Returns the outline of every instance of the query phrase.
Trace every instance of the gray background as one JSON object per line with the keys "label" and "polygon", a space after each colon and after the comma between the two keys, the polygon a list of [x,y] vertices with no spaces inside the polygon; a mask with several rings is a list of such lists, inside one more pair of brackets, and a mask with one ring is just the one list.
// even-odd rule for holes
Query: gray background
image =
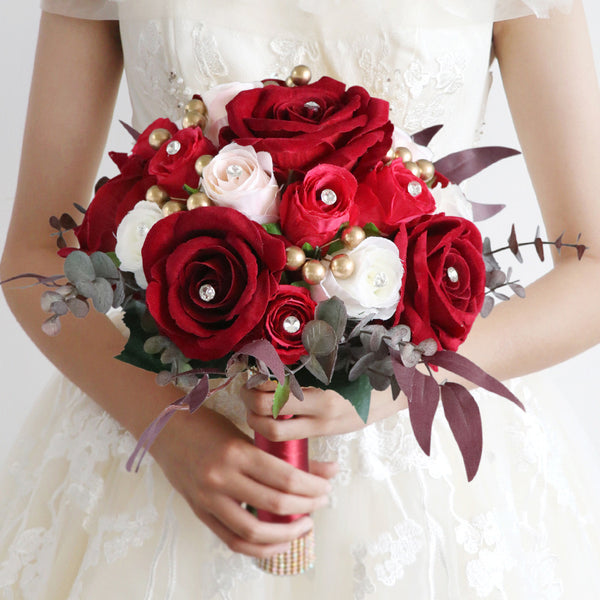
{"label": "gray background", "polygon": [[[3,2],[0,11],[0,61],[3,84],[0,117],[2,140],[0,147],[0,248],[4,243],[16,185],[21,142],[34,54],[39,14],[37,2]],[[5,456],[23,421],[53,369],[15,323],[0,293],[0,460]],[[521,225],[522,237],[532,235],[540,218],[525,168],[520,158],[512,158],[486,171],[484,176],[469,183],[469,198],[487,202],[509,202],[509,207],[504,212],[499,230],[508,234],[510,223],[515,222],[530,226],[531,231]],[[566,411],[572,406],[593,438],[600,425],[599,393],[594,376],[600,362],[599,346],[547,372],[547,377],[563,392]],[[483,142],[517,147],[517,142],[507,109],[498,73],[494,71],[494,80],[486,120],[487,124]],[[597,68],[600,63],[600,3],[596,0],[584,0],[593,42]],[[527,282],[542,274],[545,268],[533,256],[524,268],[516,265],[522,281]],[[123,151],[130,147],[129,139],[118,124],[113,127],[107,148]],[[119,118],[130,122],[130,112],[126,88],[122,85],[115,116],[115,124]],[[106,158],[98,172],[111,176],[116,173],[112,163]],[[600,455],[600,441],[595,440],[596,450]],[[44,317],[40,311],[40,324]]]}

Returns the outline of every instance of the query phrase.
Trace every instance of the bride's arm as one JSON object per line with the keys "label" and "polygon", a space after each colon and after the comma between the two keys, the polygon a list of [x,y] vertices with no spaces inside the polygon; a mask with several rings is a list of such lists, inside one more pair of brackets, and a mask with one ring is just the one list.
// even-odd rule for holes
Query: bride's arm
{"label": "bride's arm", "polygon": [[[42,14],[15,205],[0,269],[0,281],[26,271],[50,275],[62,273],[62,260],[56,256],[56,248],[48,226],[48,216],[70,211],[73,202],[87,204],[106,137],[123,68],[117,23],[81,20]],[[192,418],[175,418],[163,432],[152,451],[169,479],[188,501],[199,517],[234,550],[255,555],[271,554],[312,526],[309,518],[285,525],[261,523],[239,505],[243,502],[281,514],[308,513],[325,503],[329,485],[324,478],[301,472],[255,448],[245,435],[218,414],[203,408]],[[165,406],[181,395],[173,388],[158,388],[152,374],[113,359],[123,348],[123,338],[108,319],[92,310],[84,322],[64,317],[62,332],[50,339],[41,332],[40,288],[20,289],[12,284],[3,287],[9,306],[28,334],[57,367],[137,437]],[[320,474],[329,475],[332,469],[322,465],[316,467]]]}
{"label": "bride's arm", "polygon": [[[600,196],[597,174],[600,164],[600,96],[585,18],[580,1],[576,1],[571,15],[556,14],[549,19],[523,18],[497,23],[494,30],[494,44],[513,118],[550,239],[555,239],[564,231],[566,240],[574,240],[579,232],[589,249],[580,262],[574,251],[564,250],[560,256],[554,253],[554,269],[527,288],[527,300],[500,303],[487,319],[477,319],[468,339],[458,350],[499,379],[506,379],[536,371],[565,360],[600,342]],[[245,399],[250,409],[249,422],[252,427],[271,438],[282,439],[347,431],[361,427],[361,422],[345,400],[333,393],[311,392],[303,404],[293,400],[286,409],[307,417],[276,422],[268,418],[270,401],[266,393],[253,392]],[[406,406],[405,402],[391,403],[387,393],[373,393],[374,421]]]}

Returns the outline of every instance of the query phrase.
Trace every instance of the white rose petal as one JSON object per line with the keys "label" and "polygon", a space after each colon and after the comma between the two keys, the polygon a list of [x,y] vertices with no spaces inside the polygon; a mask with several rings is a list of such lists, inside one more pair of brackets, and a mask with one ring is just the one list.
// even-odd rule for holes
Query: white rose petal
{"label": "white rose petal", "polygon": [[207,124],[204,130],[204,135],[216,145],[218,145],[218,136],[221,128],[228,125],[226,106],[239,92],[257,88],[263,87],[262,82],[256,82],[246,83],[234,82],[221,84],[214,87],[202,94],[202,99],[207,109]]}
{"label": "white rose petal", "polygon": [[137,283],[145,290],[148,285],[144,273],[141,251],[146,237],[153,225],[163,217],[161,209],[154,203],[146,201],[140,201],[135,206],[122,220],[117,230],[117,240],[115,252],[120,262],[121,271],[133,272]]}
{"label": "white rose petal", "polygon": [[439,184],[430,190],[436,204],[436,208],[435,213],[444,213],[449,216],[461,217],[473,221],[473,211],[472,206],[458,185],[450,184],[444,187]]}
{"label": "white rose petal", "polygon": [[410,135],[398,127],[395,126],[392,137],[392,142],[393,148],[403,147],[408,148],[411,152],[413,162],[422,159],[431,161],[433,157],[432,151],[427,147],[415,143]]}
{"label": "white rose petal", "polygon": [[203,170],[202,177],[202,186],[205,193],[216,205],[233,208],[244,214],[250,219],[262,224],[277,221],[279,216],[278,203],[278,186],[273,173],[272,157],[266,152],[256,152],[252,146],[241,146],[233,142],[222,149]]}
{"label": "white rose petal", "polygon": [[311,294],[314,300],[319,302],[335,295],[345,303],[349,317],[359,319],[371,313],[375,318],[385,320],[393,315],[399,301],[404,269],[397,246],[390,240],[380,237],[369,237],[354,249],[345,253],[353,260],[355,267],[353,275],[346,279],[336,279],[329,270],[321,285],[311,287]]}

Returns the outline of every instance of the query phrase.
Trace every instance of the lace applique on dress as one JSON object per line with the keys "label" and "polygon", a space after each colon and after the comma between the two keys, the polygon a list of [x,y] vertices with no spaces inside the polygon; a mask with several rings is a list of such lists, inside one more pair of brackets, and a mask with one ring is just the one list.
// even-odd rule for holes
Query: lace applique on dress
{"label": "lace applique on dress", "polygon": [[315,41],[284,38],[278,37],[271,40],[269,45],[276,58],[271,75],[273,78],[286,79],[294,65],[305,64],[309,65],[316,70],[321,64],[321,54],[319,43]]}

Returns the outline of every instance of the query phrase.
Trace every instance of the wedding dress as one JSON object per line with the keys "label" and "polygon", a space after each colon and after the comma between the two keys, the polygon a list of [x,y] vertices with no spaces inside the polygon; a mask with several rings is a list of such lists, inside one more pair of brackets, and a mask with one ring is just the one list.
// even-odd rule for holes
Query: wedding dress
{"label": "wedding dress", "polygon": [[[123,468],[135,444],[133,437],[70,382],[58,376],[45,391],[10,456],[0,483],[0,598],[48,600],[140,599],[205,600],[340,598],[356,600],[412,598],[422,600],[485,598],[517,600],[600,599],[600,533],[597,520],[600,497],[588,488],[595,475],[583,463],[574,426],[569,426],[563,399],[556,397],[539,374],[514,382],[513,389],[527,406],[526,414],[492,394],[476,392],[484,424],[484,454],[478,476],[469,484],[445,420],[436,419],[430,457],[425,457],[414,439],[406,410],[359,432],[312,440],[312,457],[340,463],[330,506],[315,513],[317,564],[308,574],[279,578],[260,571],[251,558],[232,553],[198,520],[149,456],[136,475]],[[445,126],[431,145],[437,157],[475,144],[489,87],[490,46],[493,20],[534,13],[542,17],[561,3],[556,0],[412,0],[277,0],[208,2],[201,0],[43,0],[45,10],[82,18],[119,18],[135,128],[141,129],[159,115],[178,120],[190,95],[226,81],[249,81],[270,77],[286,78],[294,64],[310,64],[315,79],[326,74],[363,87],[390,102],[392,120],[411,133],[441,122]],[[212,404],[243,428],[244,411],[233,393]]]}

